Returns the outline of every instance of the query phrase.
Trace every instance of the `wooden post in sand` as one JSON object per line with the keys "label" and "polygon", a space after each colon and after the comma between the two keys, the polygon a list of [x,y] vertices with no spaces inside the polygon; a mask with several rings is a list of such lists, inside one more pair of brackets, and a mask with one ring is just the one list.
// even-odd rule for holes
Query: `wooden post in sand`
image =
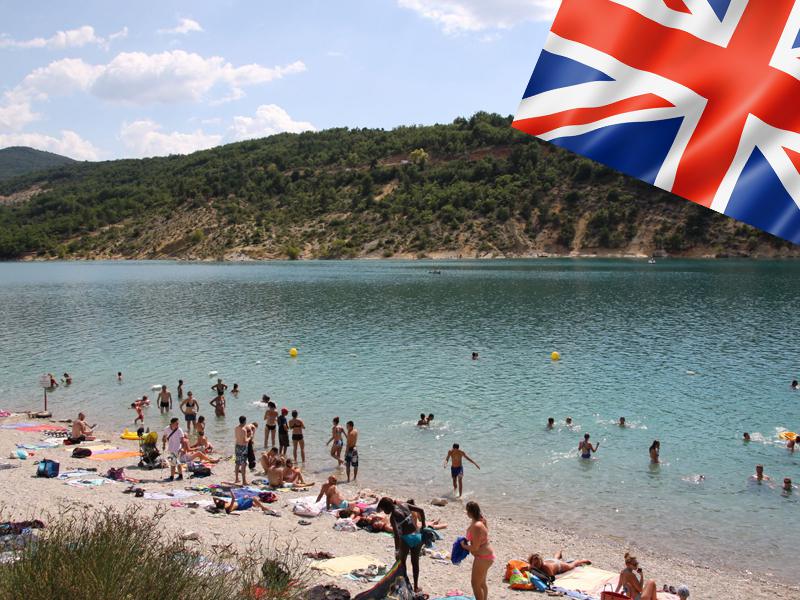
{"label": "wooden post in sand", "polygon": [[50,377],[47,373],[40,376],[39,381],[44,390],[44,412],[47,412],[47,391],[50,386]]}

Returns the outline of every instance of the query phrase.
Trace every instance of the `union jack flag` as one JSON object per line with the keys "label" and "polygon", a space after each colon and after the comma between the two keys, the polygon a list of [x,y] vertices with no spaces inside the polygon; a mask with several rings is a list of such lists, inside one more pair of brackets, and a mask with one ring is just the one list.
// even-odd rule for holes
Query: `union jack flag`
{"label": "union jack flag", "polygon": [[750,224],[795,243],[800,243],[800,0],[563,0],[514,120],[516,128],[590,158],[697,203]]}

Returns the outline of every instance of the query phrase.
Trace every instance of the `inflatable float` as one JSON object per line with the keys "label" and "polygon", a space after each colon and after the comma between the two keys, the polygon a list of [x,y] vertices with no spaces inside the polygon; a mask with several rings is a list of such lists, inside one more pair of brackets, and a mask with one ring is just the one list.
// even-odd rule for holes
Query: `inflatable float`
{"label": "inflatable float", "polygon": [[155,384],[151,385],[151,390],[160,390],[162,386],[161,384]]}
{"label": "inflatable float", "polygon": [[218,371],[211,371],[208,373],[209,377],[213,377],[217,375],[218,375]]}
{"label": "inflatable float", "polygon": [[134,440],[138,441],[140,439],[136,432],[134,431],[130,431],[126,428],[122,433],[120,436],[121,439],[128,440]]}
{"label": "inflatable float", "polygon": [[788,441],[797,440],[797,433],[788,431],[786,431],[779,433],[778,436],[780,439]]}

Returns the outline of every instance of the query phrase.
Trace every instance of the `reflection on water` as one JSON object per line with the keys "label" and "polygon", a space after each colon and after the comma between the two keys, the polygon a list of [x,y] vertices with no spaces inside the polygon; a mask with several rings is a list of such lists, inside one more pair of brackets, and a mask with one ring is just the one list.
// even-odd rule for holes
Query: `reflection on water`
{"label": "reflection on water", "polygon": [[[798,428],[799,392],[790,392],[788,382],[796,377],[796,292],[800,265],[787,262],[662,262],[550,261],[437,262],[442,275],[430,276],[430,262],[317,262],[226,265],[174,263],[0,264],[0,366],[3,408],[31,407],[42,394],[35,386],[40,372],[71,373],[76,383],[51,394],[52,408],[60,415],[86,407],[91,418],[118,429],[132,425],[131,401],[163,382],[174,391],[180,377],[198,398],[212,437],[227,445],[236,416],[262,417],[258,399],[266,392],[282,407],[297,408],[307,425],[309,467],[315,476],[328,472],[333,463],[324,447],[333,415],[354,420],[361,433],[361,476],[367,481],[422,487],[432,496],[450,493],[449,473],[440,466],[448,449],[457,441],[482,467],[466,466],[465,490],[509,512],[536,519],[557,513],[564,525],[612,532],[625,528],[639,542],[699,559],[725,555],[755,570],[799,537],[798,494],[782,497],[780,489],[746,483],[757,462],[780,483],[785,475],[800,481],[800,453],[791,456],[777,440],[778,431]],[[243,390],[238,398],[228,397],[228,419],[216,419],[210,406],[212,371]],[[576,447],[584,432],[602,443],[595,460],[579,461]],[[650,467],[647,450],[653,439],[660,439],[663,465]],[[419,413],[435,413],[439,425],[427,431],[414,426]],[[148,426],[163,427],[168,420],[151,407],[145,415]],[[752,433],[751,444],[740,442],[744,429]],[[593,500],[591,516],[584,511],[586,496]],[[556,429],[544,430],[550,416],[555,417]],[[301,352],[296,360],[287,355],[293,345]],[[552,350],[561,352],[562,361],[550,361]],[[620,415],[627,417],[627,428],[616,425]]]}

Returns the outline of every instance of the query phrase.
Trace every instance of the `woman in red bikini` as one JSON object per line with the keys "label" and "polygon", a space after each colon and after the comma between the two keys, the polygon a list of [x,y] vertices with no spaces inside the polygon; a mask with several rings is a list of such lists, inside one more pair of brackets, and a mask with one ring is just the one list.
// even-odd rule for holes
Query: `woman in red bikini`
{"label": "woman in red bikini", "polygon": [[472,521],[466,533],[466,541],[462,543],[462,547],[474,556],[471,578],[471,584],[475,600],[487,600],[488,596],[487,574],[495,559],[494,552],[490,544],[486,518],[482,514],[478,503],[471,501],[466,504],[466,512]]}

